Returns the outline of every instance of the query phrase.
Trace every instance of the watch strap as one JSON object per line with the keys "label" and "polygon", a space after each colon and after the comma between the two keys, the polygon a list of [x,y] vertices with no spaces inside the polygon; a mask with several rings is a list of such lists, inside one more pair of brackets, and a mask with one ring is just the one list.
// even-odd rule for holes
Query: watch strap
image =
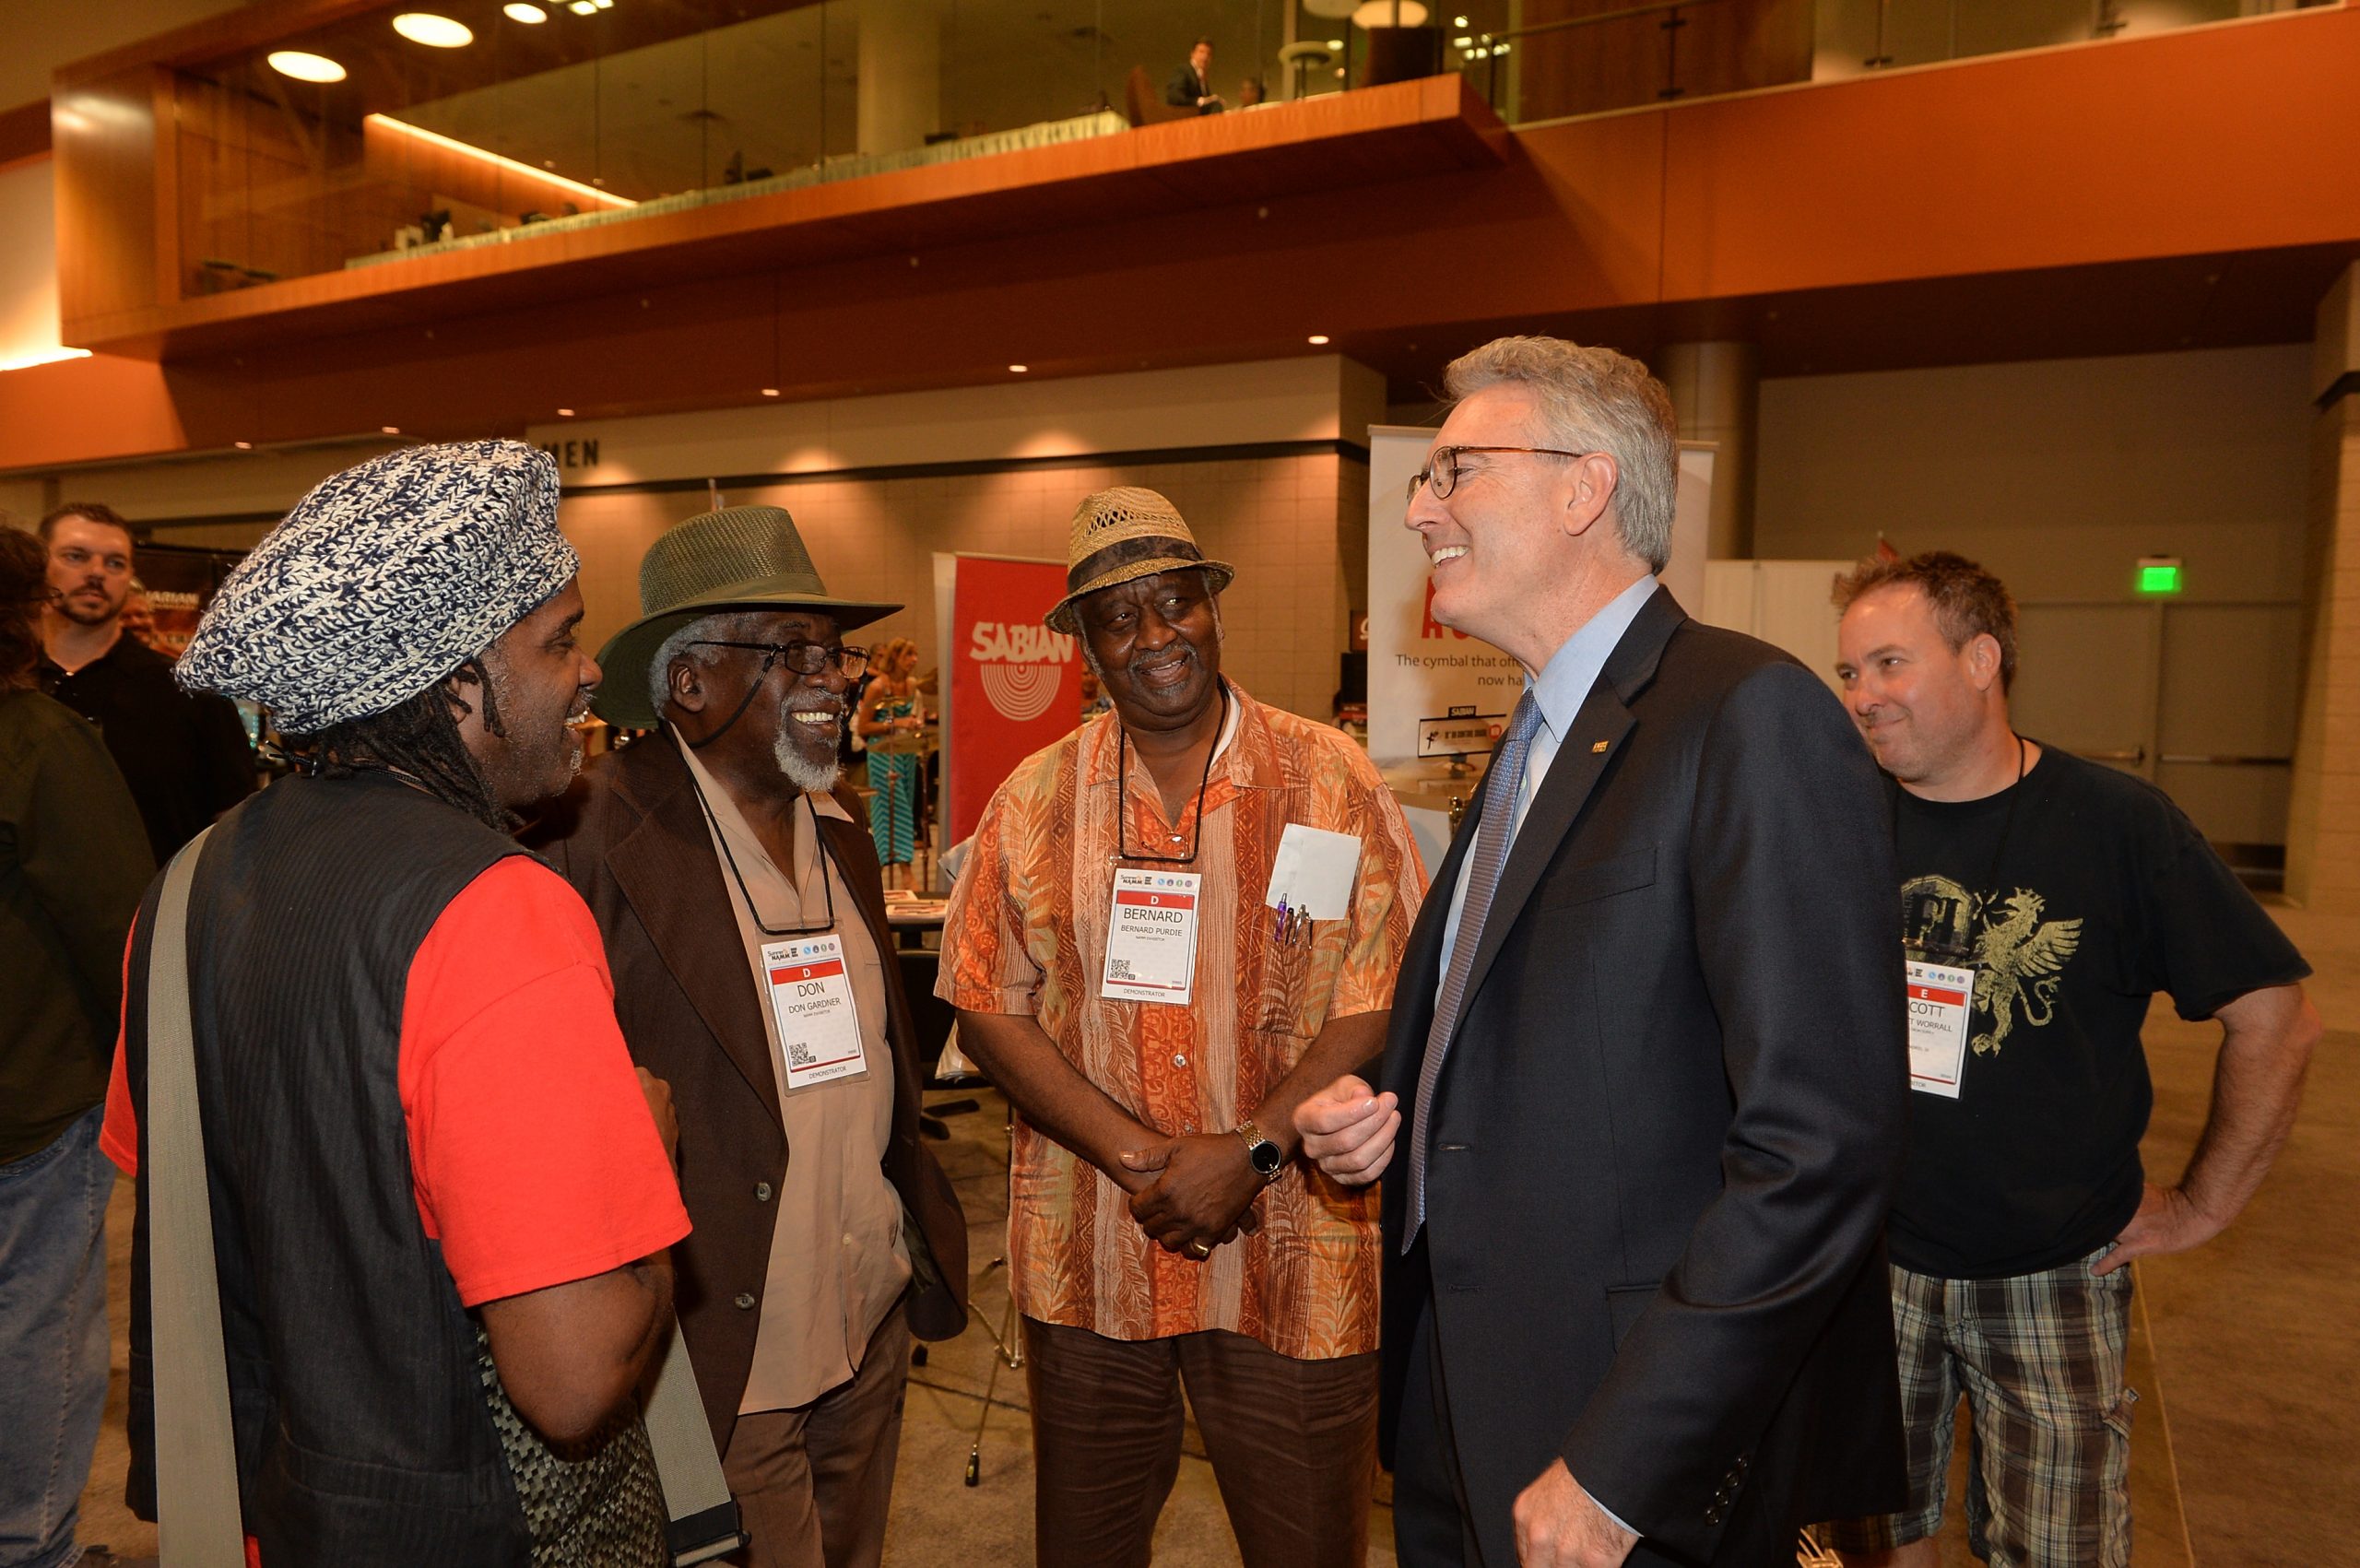
{"label": "watch strap", "polygon": [[[1262,1133],[1255,1122],[1249,1118],[1242,1120],[1235,1132],[1246,1145],[1250,1161],[1266,1183],[1276,1179],[1284,1163],[1283,1152],[1276,1143]],[[1276,1157],[1267,1171],[1261,1168],[1259,1151],[1267,1146]]]}

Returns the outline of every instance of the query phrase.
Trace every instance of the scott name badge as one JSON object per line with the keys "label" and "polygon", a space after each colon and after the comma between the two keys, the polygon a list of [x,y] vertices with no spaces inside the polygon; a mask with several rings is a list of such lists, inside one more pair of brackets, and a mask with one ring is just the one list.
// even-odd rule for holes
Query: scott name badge
{"label": "scott name badge", "polygon": [[761,950],[772,1008],[783,1055],[788,1092],[864,1074],[866,1063],[856,1008],[846,971],[842,935],[832,932],[766,943]]}
{"label": "scott name badge", "polygon": [[1186,1006],[1192,996],[1201,874],[1117,867],[1114,874],[1113,900],[1101,993],[1106,998]]}
{"label": "scott name badge", "polygon": [[1957,1100],[1966,1052],[1975,978],[1975,971],[1906,958],[1906,968],[1911,1086],[1914,1091]]}

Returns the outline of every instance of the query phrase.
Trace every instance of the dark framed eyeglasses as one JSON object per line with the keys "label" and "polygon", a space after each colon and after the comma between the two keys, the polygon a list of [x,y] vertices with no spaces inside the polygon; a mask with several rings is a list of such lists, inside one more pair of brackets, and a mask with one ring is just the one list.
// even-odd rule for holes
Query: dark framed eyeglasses
{"label": "dark framed eyeglasses", "polygon": [[701,639],[690,645],[724,647],[763,653],[763,674],[774,663],[784,663],[790,671],[799,676],[818,675],[832,663],[845,678],[856,678],[865,672],[870,656],[867,648],[839,644],[827,644],[797,639],[783,644]]}
{"label": "dark framed eyeglasses", "polygon": [[1577,458],[1592,455],[1592,452],[1580,452],[1521,446],[1478,445],[1453,445],[1436,448],[1430,457],[1428,466],[1411,477],[1407,484],[1406,498],[1413,503],[1421,486],[1429,487],[1434,500],[1446,499],[1453,491],[1459,477],[1458,458],[1462,454],[1529,454]]}

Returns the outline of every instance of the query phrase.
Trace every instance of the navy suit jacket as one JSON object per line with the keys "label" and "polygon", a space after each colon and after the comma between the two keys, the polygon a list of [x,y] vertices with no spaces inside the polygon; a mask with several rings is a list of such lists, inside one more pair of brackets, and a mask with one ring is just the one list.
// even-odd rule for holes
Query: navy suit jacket
{"label": "navy suit jacket", "polygon": [[[1643,1535],[1634,1563],[1791,1563],[1798,1524],[1902,1506],[1903,1449],[1882,1226],[1900,1162],[1907,1088],[1897,885],[1879,776],[1840,705],[1811,672],[1764,643],[1688,620],[1668,591],[1658,591],[1609,657],[1516,832],[1479,945],[1432,1114],[1425,1231],[1414,1254],[1401,1256],[1408,1127],[1386,1184],[1385,1443],[1395,1442],[1412,1329],[1431,1313],[1468,1506],[1486,1563],[1514,1564],[1513,1499],[1559,1456],[1595,1499]],[[1411,1108],[1432,1019],[1449,897],[1483,809],[1479,796],[1437,876],[1402,967],[1381,1082]]]}

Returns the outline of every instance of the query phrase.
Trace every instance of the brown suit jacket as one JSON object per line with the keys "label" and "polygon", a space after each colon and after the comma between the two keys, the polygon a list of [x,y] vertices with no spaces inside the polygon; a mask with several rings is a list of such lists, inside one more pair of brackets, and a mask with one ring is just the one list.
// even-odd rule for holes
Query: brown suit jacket
{"label": "brown suit jacket", "polygon": [[[669,1084],[680,1128],[680,1181],[694,1232],[674,1250],[678,1310],[717,1447],[726,1446],[751,1367],[776,1209],[756,1192],[779,1190],[788,1157],[770,1048],[707,825],[682,758],[667,735],[597,760],[525,839],[557,867],[589,904],[606,942],[622,1032],[635,1060]],[[819,818],[828,850],[848,884],[883,961],[888,1036],[897,1089],[885,1172],[914,1218],[930,1261],[918,1256],[906,1315],[920,1338],[950,1338],[965,1326],[968,1248],[962,1209],[946,1176],[919,1137],[920,1088],[912,1017],[888,925],[875,847],[848,796],[855,822]]]}

